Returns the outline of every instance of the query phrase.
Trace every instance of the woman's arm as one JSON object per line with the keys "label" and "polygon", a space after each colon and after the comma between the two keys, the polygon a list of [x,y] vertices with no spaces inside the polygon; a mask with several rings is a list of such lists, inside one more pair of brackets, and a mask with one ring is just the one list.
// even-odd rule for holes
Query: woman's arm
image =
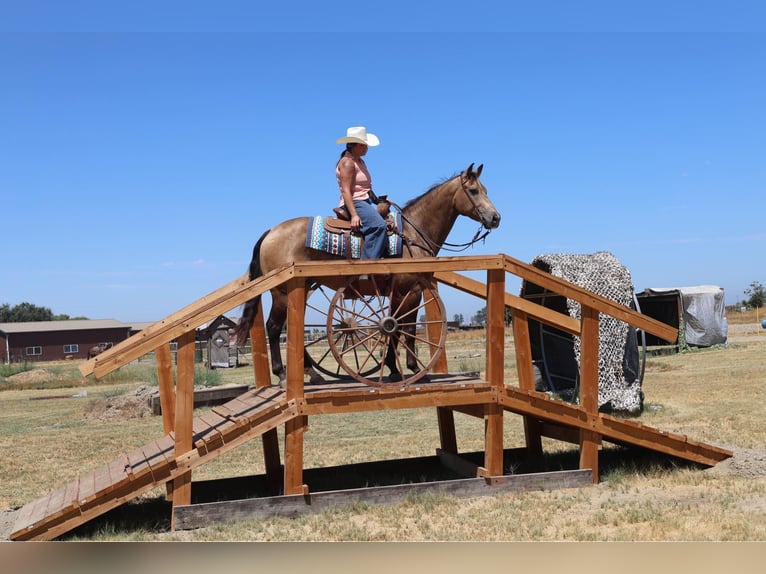
{"label": "woman's arm", "polygon": [[361,220],[357,213],[353,200],[352,188],[355,182],[356,171],[356,167],[352,159],[345,157],[340,160],[339,172],[340,176],[340,187],[345,207],[348,211],[351,217],[351,226],[353,230],[358,231],[361,227]]}

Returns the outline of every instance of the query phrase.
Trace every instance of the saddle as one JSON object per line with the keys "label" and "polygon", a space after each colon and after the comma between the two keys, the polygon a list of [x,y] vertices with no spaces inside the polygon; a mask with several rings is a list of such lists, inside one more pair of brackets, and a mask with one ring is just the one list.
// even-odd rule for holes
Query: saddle
{"label": "saddle", "polygon": [[[364,240],[363,234],[351,230],[351,224],[349,220],[328,216],[315,216],[310,218],[306,238],[305,247],[352,259],[357,259],[361,257],[361,250]],[[391,213],[385,218],[387,227],[388,249],[388,257],[401,257],[403,240],[400,234],[401,225],[401,215],[397,213]]]}

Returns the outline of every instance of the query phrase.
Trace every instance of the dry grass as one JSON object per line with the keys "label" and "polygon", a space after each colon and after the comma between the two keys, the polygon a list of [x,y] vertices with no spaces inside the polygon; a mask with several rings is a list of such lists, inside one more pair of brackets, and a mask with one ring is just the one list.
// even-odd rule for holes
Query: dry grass
{"label": "dry grass", "polygon": [[[360,540],[766,540],[766,431],[762,422],[766,391],[763,363],[764,342],[758,337],[749,342],[649,359],[644,383],[647,411],[639,418],[643,423],[734,449],[737,456],[708,471],[663,457],[606,445],[602,455],[602,482],[597,486],[560,491],[520,493],[467,499],[433,496],[414,497],[391,506],[359,504],[294,519],[278,518],[218,525],[189,532],[169,532],[169,514],[160,489],[93,522],[65,538],[103,540],[260,540],[265,541]],[[0,446],[5,454],[0,461],[0,509],[15,508],[47,493],[83,472],[113,459],[114,455],[162,436],[160,417],[89,420],[85,415],[89,401],[129,392],[148,381],[144,366],[126,368],[111,381],[82,382],[71,364],[61,367],[72,369],[70,387],[0,391]],[[432,455],[439,442],[434,412],[428,409],[312,417],[305,445],[306,468],[376,460]],[[195,480],[263,473],[260,441],[256,440],[194,471]],[[483,370],[483,343],[480,332],[467,332],[448,337],[449,370]],[[483,421],[456,415],[459,447],[464,451],[483,449]],[[505,447],[524,446],[522,419],[509,413],[505,426]],[[545,439],[545,450],[576,461],[577,452],[572,446]],[[222,370],[222,382],[252,382],[251,368]],[[87,390],[88,397],[42,400],[29,399]],[[511,344],[505,361],[509,380],[515,374]]]}

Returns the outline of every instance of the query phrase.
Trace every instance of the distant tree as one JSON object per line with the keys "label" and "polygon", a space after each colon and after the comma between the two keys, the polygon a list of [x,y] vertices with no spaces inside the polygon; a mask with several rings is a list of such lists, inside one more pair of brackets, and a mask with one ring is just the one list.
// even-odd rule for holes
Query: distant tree
{"label": "distant tree", "polygon": [[472,317],[471,322],[474,324],[484,325],[486,322],[486,306],[476,312],[476,314]]}
{"label": "distant tree", "polygon": [[464,321],[464,318],[462,314],[455,314],[453,317],[453,321],[458,325],[462,325]]}
{"label": "distant tree", "polygon": [[745,289],[745,294],[750,297],[745,301],[747,305],[756,308],[762,307],[766,301],[766,290],[762,284],[757,281],[753,281],[747,289]]}
{"label": "distant tree", "polygon": [[7,304],[0,305],[0,322],[19,322],[42,321],[49,321],[53,320],[53,314],[50,308],[37,306],[27,302],[23,302],[12,307]]}
{"label": "distant tree", "polygon": [[512,323],[512,313],[510,309],[509,308],[505,308],[504,316],[504,320],[505,326],[510,326]]}
{"label": "distant tree", "polygon": [[10,323],[17,322],[48,321],[54,321],[76,319],[89,319],[86,317],[71,317],[66,314],[61,314],[53,315],[52,311],[46,307],[42,307],[26,302],[11,307],[8,303],[0,304],[0,322]]}

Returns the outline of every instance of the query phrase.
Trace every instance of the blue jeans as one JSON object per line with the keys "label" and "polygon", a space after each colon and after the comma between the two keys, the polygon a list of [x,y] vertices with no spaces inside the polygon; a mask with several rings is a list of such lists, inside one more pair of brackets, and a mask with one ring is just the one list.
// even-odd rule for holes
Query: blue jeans
{"label": "blue jeans", "polygon": [[384,220],[377,211],[376,207],[371,200],[355,200],[354,204],[362,223],[361,230],[364,240],[361,255],[361,259],[378,259],[383,257],[386,253],[388,242],[386,232],[387,231],[386,224]]}

